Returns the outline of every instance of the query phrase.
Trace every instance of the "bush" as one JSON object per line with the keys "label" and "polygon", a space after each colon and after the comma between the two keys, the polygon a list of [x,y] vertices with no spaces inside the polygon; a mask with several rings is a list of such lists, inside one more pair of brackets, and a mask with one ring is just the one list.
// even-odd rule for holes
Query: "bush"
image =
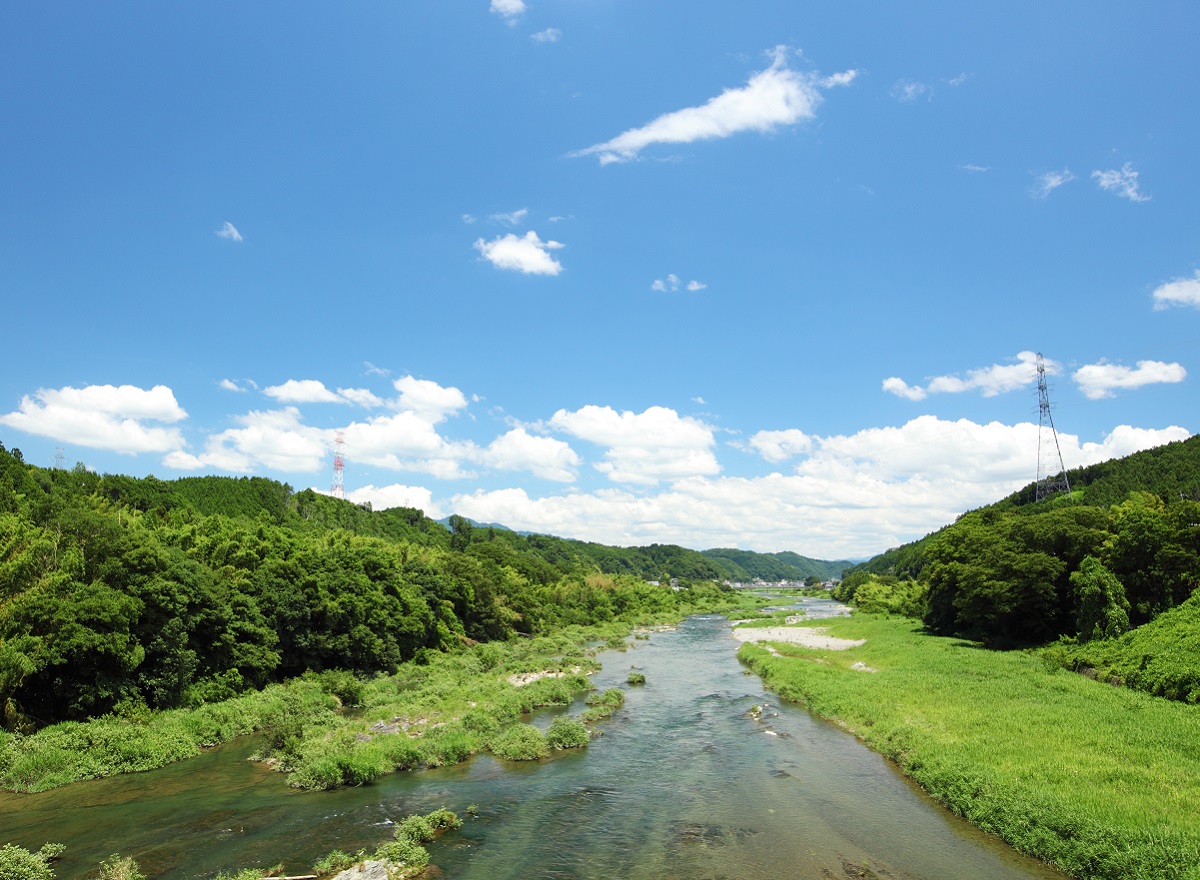
{"label": "bush", "polygon": [[98,880],[145,880],[145,875],[141,873],[139,867],[132,857],[123,857],[115,854],[101,863]]}
{"label": "bush", "polygon": [[351,855],[335,849],[313,865],[313,872],[319,875],[329,875],[343,871],[358,863],[365,856],[365,852],[360,851],[357,855]]}
{"label": "bush", "polygon": [[640,672],[633,671],[629,673],[627,680],[627,684],[632,685],[644,685],[646,681],[646,678],[644,674]]}
{"label": "bush", "polygon": [[545,735],[547,744],[552,748],[559,749],[579,748],[587,745],[590,739],[589,733],[584,723],[577,719],[565,716],[561,716],[553,721]]}
{"label": "bush", "polygon": [[48,844],[35,854],[19,846],[7,844],[0,848],[0,880],[54,880],[54,873],[48,862],[62,851],[60,846]]}
{"label": "bush", "polygon": [[534,726],[527,724],[515,724],[492,740],[490,750],[496,756],[505,760],[518,761],[536,760],[545,757],[549,754],[549,747],[545,736]]}

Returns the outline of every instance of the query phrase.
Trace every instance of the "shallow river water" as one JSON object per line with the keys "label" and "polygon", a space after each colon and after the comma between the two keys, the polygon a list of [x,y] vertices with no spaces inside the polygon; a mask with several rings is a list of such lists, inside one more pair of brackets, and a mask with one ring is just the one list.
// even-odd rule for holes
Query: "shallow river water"
{"label": "shallow river water", "polygon": [[[623,651],[605,651],[595,686],[625,688],[626,705],[599,728],[589,748],[537,763],[503,764],[484,755],[457,767],[397,774],[361,788],[314,794],[287,789],[283,777],[245,760],[253,744],[238,742],[160,771],[80,784],[34,796],[0,795],[0,838],[34,848],[51,839],[69,847],[57,870],[60,880],[79,880],[114,851],[135,856],[147,875],[171,880],[210,877],[219,869],[284,862],[287,874],[301,874],[333,847],[353,852],[388,839],[392,820],[444,806],[467,818],[463,827],[429,846],[434,864],[447,880],[505,880],[509,878],[763,880],[879,877],[930,880],[1062,878],[941,810],[883,760],[846,733],[795,706],[782,704],[735,660],[737,646],[724,619],[699,616]],[[625,686],[631,666],[646,674],[645,686]],[[766,706],[760,721],[750,715],[755,705]],[[534,721],[544,727],[553,713],[542,713]]]}

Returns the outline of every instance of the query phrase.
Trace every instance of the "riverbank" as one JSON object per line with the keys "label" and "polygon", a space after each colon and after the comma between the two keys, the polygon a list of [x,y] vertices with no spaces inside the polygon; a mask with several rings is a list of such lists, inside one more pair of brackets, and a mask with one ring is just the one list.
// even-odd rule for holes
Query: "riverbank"
{"label": "riverbank", "polygon": [[[839,724],[896,764],[942,803],[983,829],[1077,877],[1119,880],[1200,879],[1200,754],[1195,733],[1200,727],[1200,706],[1184,705],[1096,682],[1048,665],[1030,653],[989,651],[961,640],[924,635],[921,626],[908,619],[859,615],[821,622],[833,637],[864,642],[837,652],[796,642],[744,643],[738,655],[779,694]],[[862,675],[863,665],[876,672]]]}

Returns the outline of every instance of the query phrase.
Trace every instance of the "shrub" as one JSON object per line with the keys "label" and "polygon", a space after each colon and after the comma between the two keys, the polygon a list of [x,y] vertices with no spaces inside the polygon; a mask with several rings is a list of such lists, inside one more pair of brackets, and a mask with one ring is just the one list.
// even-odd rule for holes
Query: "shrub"
{"label": "shrub", "polygon": [[319,875],[325,875],[337,873],[350,868],[365,856],[365,852],[361,851],[356,855],[351,855],[335,849],[313,865],[313,872]]}
{"label": "shrub", "polygon": [[132,857],[123,857],[115,854],[101,863],[98,880],[145,880],[145,875],[141,873],[139,867]]}
{"label": "shrub", "polygon": [[0,848],[0,880],[54,880],[54,873],[48,862],[62,851],[55,845],[46,845],[35,854],[19,846],[7,844]]}
{"label": "shrub", "polygon": [[491,752],[498,757],[506,760],[517,761],[535,760],[545,757],[549,754],[549,747],[545,736],[534,726],[527,724],[515,724],[492,740],[490,747]]}
{"label": "shrub", "polygon": [[565,716],[561,716],[553,721],[545,735],[547,744],[552,748],[559,749],[579,748],[587,745],[590,739],[588,730],[583,722],[577,719]]}
{"label": "shrub", "polygon": [[644,685],[646,681],[644,673],[633,671],[631,671],[627,678],[627,683],[630,685]]}

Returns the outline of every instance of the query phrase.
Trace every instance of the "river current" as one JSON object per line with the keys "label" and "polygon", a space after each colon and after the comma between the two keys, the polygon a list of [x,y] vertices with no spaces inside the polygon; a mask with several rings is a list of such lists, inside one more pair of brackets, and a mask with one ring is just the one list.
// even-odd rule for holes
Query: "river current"
{"label": "river current", "polygon": [[[623,687],[627,702],[613,717],[599,724],[590,747],[535,763],[505,764],[483,755],[459,767],[395,774],[363,788],[306,794],[287,788],[283,776],[245,760],[254,744],[238,741],[164,770],[75,785],[34,796],[0,795],[0,839],[35,849],[48,840],[67,844],[67,854],[55,867],[60,880],[82,880],[111,853],[133,855],[149,877],[177,880],[211,877],[216,871],[282,862],[288,874],[303,874],[330,849],[371,849],[390,836],[392,821],[445,806],[466,819],[462,828],[429,845],[433,863],[445,880],[501,880],[526,878],[666,880],[885,878],[912,880],[1006,880],[1063,877],[948,814],[858,740],[796,706],[783,704],[735,659],[737,645],[725,619],[702,616],[600,656],[604,667],[593,678],[597,688]],[[624,684],[632,668],[645,674],[645,686]],[[533,722],[544,727],[555,715],[544,711]]]}

